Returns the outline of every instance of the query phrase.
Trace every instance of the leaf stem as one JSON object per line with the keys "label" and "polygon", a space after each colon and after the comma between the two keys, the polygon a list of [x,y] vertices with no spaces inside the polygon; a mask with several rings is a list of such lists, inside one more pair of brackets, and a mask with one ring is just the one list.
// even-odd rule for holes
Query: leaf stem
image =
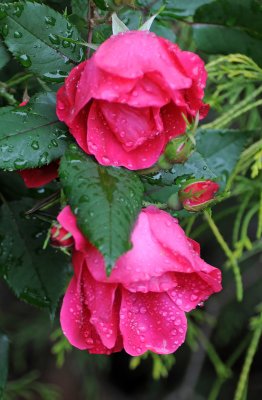
{"label": "leaf stem", "polygon": [[255,354],[257,350],[262,332],[262,313],[256,318],[257,320],[257,327],[255,328],[253,336],[247,351],[246,357],[244,363],[238,383],[234,398],[234,400],[242,400],[244,392],[247,382],[249,373]]}
{"label": "leaf stem", "polygon": [[236,289],[236,296],[238,301],[242,301],[243,297],[243,286],[241,274],[237,261],[233,253],[225,241],[209,212],[207,210],[203,212],[205,217],[209,225],[209,226],[225,254],[229,260],[235,277]]}

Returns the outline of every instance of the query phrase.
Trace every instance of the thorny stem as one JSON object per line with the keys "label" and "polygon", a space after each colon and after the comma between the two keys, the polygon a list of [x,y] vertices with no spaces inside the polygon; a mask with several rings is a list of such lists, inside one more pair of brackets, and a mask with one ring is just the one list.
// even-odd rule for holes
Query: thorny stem
{"label": "thorny stem", "polygon": [[228,246],[220,232],[212,217],[211,216],[208,211],[204,211],[204,215],[209,225],[209,226],[225,254],[229,260],[235,277],[236,289],[236,296],[238,301],[242,301],[243,297],[243,286],[242,279],[239,266],[235,257],[233,253]]}

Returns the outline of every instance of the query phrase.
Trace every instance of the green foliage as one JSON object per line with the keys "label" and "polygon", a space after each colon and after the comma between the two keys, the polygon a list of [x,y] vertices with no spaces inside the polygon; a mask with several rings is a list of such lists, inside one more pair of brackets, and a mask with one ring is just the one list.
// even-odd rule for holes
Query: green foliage
{"label": "green foliage", "polygon": [[58,389],[56,386],[44,383],[38,381],[39,377],[39,373],[33,370],[32,372],[24,376],[20,379],[13,381],[9,382],[7,386],[6,391],[4,395],[3,400],[17,400],[18,398],[22,400],[34,400],[36,397],[41,400],[62,400]]}
{"label": "green foliage", "polygon": [[72,12],[77,15],[83,18],[87,17],[88,11],[89,0],[71,0],[71,4]]}
{"label": "green foliage", "polygon": [[8,359],[9,345],[9,341],[6,335],[5,335],[0,332],[0,398],[2,398],[4,389],[6,384],[8,372]]}
{"label": "green foliage", "polygon": [[4,67],[8,62],[10,59],[10,57],[3,44],[1,40],[0,42],[0,69]]}
{"label": "green foliage", "polygon": [[110,273],[116,259],[123,253],[131,248],[130,239],[130,233],[142,204],[143,187],[138,177],[135,173],[125,169],[102,166],[93,161],[90,157],[86,155],[75,145],[70,145],[61,161],[60,168],[60,179],[67,198],[77,219],[79,227],[86,236],[101,252],[105,258],[107,272]]}
{"label": "green foliage", "polygon": [[28,106],[17,108],[5,107],[0,109],[0,168],[7,170],[15,170],[39,167],[48,164],[52,161],[58,159],[64,152],[68,142],[67,135],[67,128],[59,122],[55,112],[55,93],[39,94],[34,97]]}
{"label": "green foliage", "polygon": [[262,8],[258,1],[254,0],[243,0],[240,2],[233,0],[219,0],[213,1],[209,4],[204,5],[197,10],[194,16],[194,22],[195,24],[193,28],[195,41],[198,48],[210,54],[220,54],[241,53],[250,57],[261,66],[262,64],[262,50],[261,46],[262,30],[261,26]]}
{"label": "green foliage", "polygon": [[51,247],[46,250],[42,250],[46,232],[49,227],[45,222],[37,220],[36,217],[31,218],[25,217],[25,212],[33,206],[34,202],[28,199],[3,204],[1,208],[0,221],[0,237],[1,241],[0,248],[0,274],[18,297],[32,304],[42,307],[47,308],[51,314],[55,312],[59,298],[63,291],[67,275],[67,258],[61,253],[55,252]]}
{"label": "green foliage", "polygon": [[173,354],[165,355],[159,355],[155,353],[149,351],[144,354],[145,355],[134,357],[132,357],[130,361],[130,368],[133,370],[137,368],[141,363],[141,361],[151,358],[152,362],[152,376],[154,380],[158,380],[162,378],[167,378],[169,373],[169,372],[175,363],[175,358]]}
{"label": "green foliage", "polygon": [[10,51],[17,59],[23,67],[27,68],[43,78],[47,80],[56,82],[63,81],[65,77],[75,64],[81,62],[84,54],[81,46],[60,38],[61,36],[78,41],[80,36],[75,27],[74,28],[65,17],[45,5],[27,1],[27,2],[4,5],[0,5],[0,27],[5,43]]}

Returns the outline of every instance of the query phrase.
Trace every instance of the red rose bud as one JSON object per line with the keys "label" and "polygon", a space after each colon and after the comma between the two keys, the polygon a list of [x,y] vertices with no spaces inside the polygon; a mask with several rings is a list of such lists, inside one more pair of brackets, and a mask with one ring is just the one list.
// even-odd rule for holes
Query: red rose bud
{"label": "red rose bud", "polygon": [[56,223],[51,227],[50,236],[50,243],[52,247],[59,248],[67,248],[71,247],[74,243],[74,240],[71,234],[63,228],[60,224]]}
{"label": "red rose bud", "polygon": [[189,211],[198,211],[202,210],[212,203],[215,197],[215,194],[219,191],[219,186],[217,183],[210,180],[197,180],[199,181],[194,181],[190,183],[188,182],[179,192],[179,198],[184,208]]}

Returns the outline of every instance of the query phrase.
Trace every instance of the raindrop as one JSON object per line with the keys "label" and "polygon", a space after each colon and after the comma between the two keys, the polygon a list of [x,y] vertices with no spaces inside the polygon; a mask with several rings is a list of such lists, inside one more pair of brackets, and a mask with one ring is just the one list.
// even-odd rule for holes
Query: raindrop
{"label": "raindrop", "polygon": [[2,34],[5,38],[7,36],[9,32],[9,28],[7,24],[5,24],[2,28]]}
{"label": "raindrop", "polygon": [[31,66],[32,63],[30,57],[28,55],[24,54],[20,56],[19,55],[18,59],[23,66],[27,68]]}
{"label": "raindrop", "polygon": [[21,32],[17,31],[15,31],[14,34],[14,38],[21,38],[23,36]]}
{"label": "raindrop", "polygon": [[15,15],[16,17],[20,17],[24,9],[24,6],[22,4],[18,4],[15,9],[14,8],[13,15]]}
{"label": "raindrop", "polygon": [[60,43],[60,40],[58,36],[54,34],[49,34],[48,36],[51,43],[57,45],[61,44]]}
{"label": "raindrop", "polygon": [[54,138],[53,140],[52,138],[51,143],[54,147],[58,147],[58,143]]}
{"label": "raindrop", "polygon": [[16,169],[21,169],[21,168],[26,166],[27,162],[26,160],[21,159],[17,159],[14,161],[14,165]]}
{"label": "raindrop", "polygon": [[70,42],[66,40],[63,40],[62,42],[62,46],[65,48],[70,47]]}
{"label": "raindrop", "polygon": [[31,146],[34,150],[38,150],[39,148],[39,143],[37,141],[33,141],[31,144]]}
{"label": "raindrop", "polygon": [[48,154],[49,153],[45,152],[40,156],[39,163],[40,167],[41,166],[45,164],[47,164],[48,160]]}
{"label": "raindrop", "polygon": [[56,19],[54,17],[46,16],[45,19],[45,23],[48,25],[54,26],[56,23]]}

